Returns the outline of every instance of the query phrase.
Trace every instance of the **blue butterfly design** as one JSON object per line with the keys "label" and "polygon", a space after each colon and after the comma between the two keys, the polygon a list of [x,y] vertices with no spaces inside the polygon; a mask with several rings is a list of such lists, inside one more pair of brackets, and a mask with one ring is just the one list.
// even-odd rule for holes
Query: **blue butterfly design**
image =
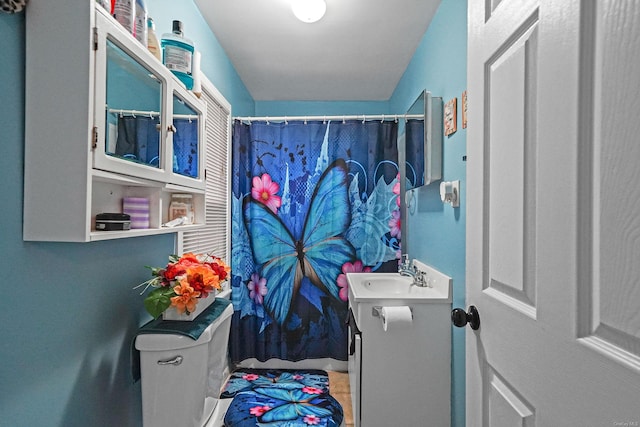
{"label": "blue butterfly design", "polygon": [[264,306],[275,321],[282,325],[289,316],[291,306],[301,286],[303,277],[307,277],[316,287],[325,290],[339,301],[339,289],[336,280],[344,263],[355,259],[355,249],[343,236],[351,221],[351,214],[348,196],[348,170],[344,160],[338,159],[325,170],[320,178],[312,195],[308,211],[300,237],[294,237],[279,217],[262,203],[249,197],[244,198],[243,209],[245,222],[256,263],[261,267],[261,275],[267,279],[267,293],[264,299]]}
{"label": "blue butterfly design", "polygon": [[[225,416],[225,425],[296,427],[308,427],[304,417],[311,417],[318,418],[319,425],[329,427],[337,427],[341,425],[344,417],[343,411],[339,403],[333,397],[326,393],[320,394],[311,394],[299,389],[292,390],[270,387],[266,387],[240,393],[233,399]],[[266,407],[263,413],[252,415],[251,409],[257,407]]]}
{"label": "blue butterfly design", "polygon": [[[221,394],[221,398],[230,398],[241,392],[253,390],[257,388],[274,387],[289,390],[298,389],[302,389],[306,386],[314,387],[328,393],[328,375],[310,371],[298,371],[294,372],[273,370],[269,371],[240,370],[232,373]],[[250,380],[244,379],[245,375],[255,373],[257,378]]]}

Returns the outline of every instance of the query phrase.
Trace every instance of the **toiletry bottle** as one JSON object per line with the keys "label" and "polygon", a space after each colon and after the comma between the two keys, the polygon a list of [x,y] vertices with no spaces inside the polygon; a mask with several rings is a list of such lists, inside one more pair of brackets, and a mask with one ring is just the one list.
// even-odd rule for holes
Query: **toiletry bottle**
{"label": "toiletry bottle", "polygon": [[184,83],[187,89],[191,90],[193,86],[192,67],[192,59],[194,51],[194,44],[190,40],[183,37],[182,21],[174,20],[172,27],[172,33],[163,34],[161,42],[163,63],[173,74],[177,76],[180,81]]}
{"label": "toiletry bottle", "polygon": [[154,22],[152,18],[148,16],[147,21],[148,39],[147,46],[148,50],[159,60],[162,61],[161,50],[159,42],[156,35]]}
{"label": "toiletry bottle", "polygon": [[135,37],[143,46],[147,47],[148,40],[147,17],[147,10],[146,5],[144,0],[136,0],[135,15]]}
{"label": "toiletry bottle", "polygon": [[135,30],[135,0],[115,0],[112,4],[112,13],[115,19],[130,33],[134,36]]}

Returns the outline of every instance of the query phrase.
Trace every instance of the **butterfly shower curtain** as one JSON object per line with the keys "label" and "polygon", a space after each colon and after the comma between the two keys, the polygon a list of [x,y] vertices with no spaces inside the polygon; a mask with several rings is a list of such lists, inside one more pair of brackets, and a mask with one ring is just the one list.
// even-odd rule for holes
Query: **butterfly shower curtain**
{"label": "butterfly shower curtain", "polygon": [[347,332],[345,322],[348,311],[348,286],[345,273],[361,271],[397,271],[397,260],[400,256],[400,226],[397,133],[397,124],[393,121],[320,121],[277,123],[254,122],[250,124],[236,121],[233,128],[232,174],[232,296],[234,307],[231,336],[230,357],[235,363],[252,357],[262,361],[275,358],[292,361],[315,358],[347,359]]}

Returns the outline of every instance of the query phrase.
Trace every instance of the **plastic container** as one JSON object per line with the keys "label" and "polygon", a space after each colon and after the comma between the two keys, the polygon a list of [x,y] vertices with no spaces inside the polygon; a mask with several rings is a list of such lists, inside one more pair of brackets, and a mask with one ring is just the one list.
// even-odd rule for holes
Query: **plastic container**
{"label": "plastic container", "polygon": [[193,224],[195,221],[195,212],[193,206],[193,199],[191,194],[174,193],[172,196],[170,205],[169,210],[169,219],[173,220],[177,218],[185,217],[187,218],[184,224]]}
{"label": "plastic container", "polygon": [[134,0],[116,0],[112,2],[112,13],[114,17],[127,31],[133,35],[135,35],[135,7],[136,5]]}
{"label": "plastic container", "polygon": [[147,48],[158,60],[162,61],[161,47],[157,38],[155,30],[155,24],[152,18],[148,16],[147,21]]}
{"label": "plastic container", "polygon": [[190,91],[193,87],[192,66],[194,50],[195,51],[193,42],[183,37],[183,26],[181,21],[174,20],[172,26],[172,33],[167,33],[163,34],[161,41],[163,63],[186,87]]}
{"label": "plastic container", "polygon": [[131,220],[131,229],[145,229],[149,228],[149,213],[150,211],[148,198],[134,197],[125,197],[123,200],[123,213],[128,214]]}
{"label": "plastic container", "polygon": [[135,37],[143,46],[147,47],[148,41],[147,9],[146,4],[144,0],[136,0],[135,15]]}
{"label": "plastic container", "polygon": [[96,215],[95,220],[95,231],[118,231],[129,230],[131,226],[130,216],[128,214],[118,213],[101,213]]}

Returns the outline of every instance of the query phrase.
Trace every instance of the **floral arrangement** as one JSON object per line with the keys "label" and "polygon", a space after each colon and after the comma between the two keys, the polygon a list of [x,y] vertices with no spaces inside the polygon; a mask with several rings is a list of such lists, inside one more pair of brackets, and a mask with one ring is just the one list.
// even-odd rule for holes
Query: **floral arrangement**
{"label": "floral arrangement", "polygon": [[141,296],[150,286],[157,288],[148,294],[144,301],[144,308],[155,318],[171,306],[175,307],[178,313],[184,313],[189,314],[194,311],[200,298],[206,298],[210,293],[221,289],[221,284],[227,279],[231,269],[220,258],[207,254],[199,254],[187,253],[181,256],[173,255],[169,256],[169,262],[164,268],[150,267],[153,278],[137,286],[136,288],[144,286]]}

